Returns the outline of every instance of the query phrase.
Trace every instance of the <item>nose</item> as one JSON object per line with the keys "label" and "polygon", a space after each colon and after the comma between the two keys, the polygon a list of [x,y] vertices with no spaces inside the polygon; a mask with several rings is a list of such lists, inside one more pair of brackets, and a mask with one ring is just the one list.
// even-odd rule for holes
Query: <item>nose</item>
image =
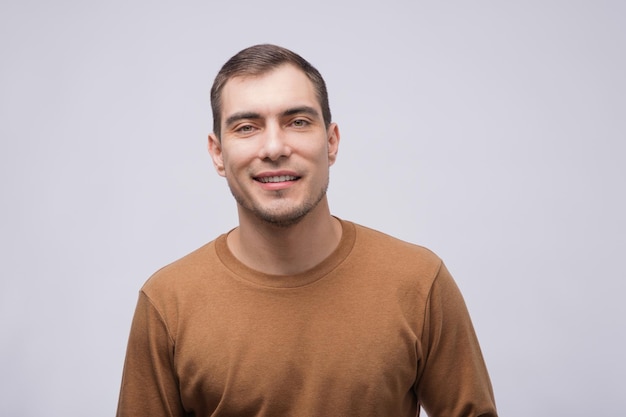
{"label": "nose", "polygon": [[288,157],[291,153],[291,149],[288,143],[287,136],[283,129],[277,124],[267,124],[262,140],[259,157],[266,160],[276,161],[282,157]]}

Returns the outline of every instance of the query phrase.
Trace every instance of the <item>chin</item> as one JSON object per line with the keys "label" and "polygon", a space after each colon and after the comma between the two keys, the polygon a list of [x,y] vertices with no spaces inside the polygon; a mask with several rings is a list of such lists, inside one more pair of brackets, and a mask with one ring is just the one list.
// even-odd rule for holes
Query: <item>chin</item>
{"label": "chin", "polygon": [[267,223],[277,227],[289,227],[297,224],[303,220],[306,216],[306,215],[314,208],[310,206],[305,208],[301,208],[295,211],[288,213],[280,214],[276,213],[262,212],[257,211],[255,214],[261,220]]}
{"label": "chin", "polygon": [[258,219],[267,224],[278,227],[289,227],[299,223],[310,213],[316,208],[326,195],[327,185],[320,190],[315,198],[302,202],[297,203],[284,201],[274,206],[263,206],[255,202],[244,199],[239,195],[231,191],[238,204],[247,211]]}

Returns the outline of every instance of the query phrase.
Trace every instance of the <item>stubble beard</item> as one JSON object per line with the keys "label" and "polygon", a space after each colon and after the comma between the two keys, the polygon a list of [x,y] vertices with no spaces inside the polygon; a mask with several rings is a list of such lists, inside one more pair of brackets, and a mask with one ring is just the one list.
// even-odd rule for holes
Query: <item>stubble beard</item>
{"label": "stubble beard", "polygon": [[[231,187],[231,193],[239,205],[248,211],[252,213],[259,219],[268,224],[278,227],[284,228],[292,226],[298,223],[319,204],[326,195],[329,183],[327,181],[315,198],[307,200],[298,206],[287,209],[267,209],[251,201],[245,199],[243,196],[235,193]],[[275,191],[277,198],[282,198],[284,191]]]}

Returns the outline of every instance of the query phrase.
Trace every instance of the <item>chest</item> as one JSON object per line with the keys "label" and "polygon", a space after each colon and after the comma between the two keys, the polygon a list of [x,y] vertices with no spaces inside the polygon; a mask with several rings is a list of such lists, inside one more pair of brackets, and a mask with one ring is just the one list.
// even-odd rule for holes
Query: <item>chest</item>
{"label": "chest", "polygon": [[411,408],[414,401],[412,389],[415,379],[417,363],[415,324],[393,294],[378,291],[337,291],[321,294],[311,291],[243,291],[211,298],[190,312],[181,323],[176,342],[175,363],[185,406],[201,415],[286,415],[291,410],[309,410],[310,415],[389,415],[390,408],[398,412],[397,407]]}

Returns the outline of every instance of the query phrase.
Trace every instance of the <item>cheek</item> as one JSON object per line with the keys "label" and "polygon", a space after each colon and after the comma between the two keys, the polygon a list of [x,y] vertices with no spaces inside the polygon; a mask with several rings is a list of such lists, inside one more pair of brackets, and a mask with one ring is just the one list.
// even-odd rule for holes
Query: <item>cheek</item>
{"label": "cheek", "polygon": [[235,179],[233,178],[244,176],[249,172],[250,166],[250,160],[239,157],[235,158],[231,157],[224,157],[224,177]]}
{"label": "cheek", "polygon": [[329,153],[328,151],[328,147],[324,145],[320,145],[319,143],[311,143],[304,147],[300,148],[302,154],[311,160],[320,161],[324,160],[328,160]]}
{"label": "cheek", "polygon": [[330,154],[329,155],[328,150],[325,146],[323,149],[318,150],[317,157],[316,157],[318,165],[323,166],[331,166],[334,161],[334,160]]}

